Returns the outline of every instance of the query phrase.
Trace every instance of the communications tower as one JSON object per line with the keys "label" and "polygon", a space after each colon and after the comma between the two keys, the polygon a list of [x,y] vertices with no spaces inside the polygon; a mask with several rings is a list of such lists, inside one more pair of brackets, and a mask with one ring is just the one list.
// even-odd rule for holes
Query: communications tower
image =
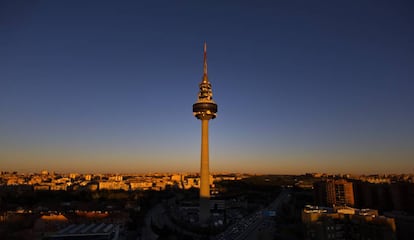
{"label": "communications tower", "polygon": [[208,125],[208,121],[216,117],[217,109],[217,105],[214,101],[212,97],[212,89],[211,84],[208,79],[207,70],[207,46],[204,42],[204,58],[203,77],[199,87],[198,99],[193,105],[193,113],[195,117],[201,121],[201,155],[200,178],[200,205],[199,220],[201,224],[206,223],[209,217],[210,213],[210,205],[209,201],[210,197],[209,172],[209,152]]}

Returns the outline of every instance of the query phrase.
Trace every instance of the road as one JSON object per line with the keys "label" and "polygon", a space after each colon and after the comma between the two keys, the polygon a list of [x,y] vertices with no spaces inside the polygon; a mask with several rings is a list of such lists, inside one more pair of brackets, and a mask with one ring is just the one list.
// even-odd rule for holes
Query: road
{"label": "road", "polygon": [[163,211],[163,208],[161,203],[159,203],[148,211],[145,218],[145,225],[142,230],[142,234],[141,238],[136,239],[138,240],[142,239],[143,240],[157,240],[158,236],[158,235],[153,232],[151,226],[151,224],[152,220],[155,224],[159,223],[157,221],[160,215]]}
{"label": "road", "polygon": [[177,225],[171,221],[171,220],[166,213],[166,212],[165,208],[162,203],[160,203],[156,205],[147,213],[145,220],[145,225],[142,231],[142,235],[141,239],[136,239],[139,240],[154,240],[158,239],[158,235],[152,231],[151,225],[151,221],[152,222],[157,226],[161,228],[164,226],[166,226],[170,229],[175,231],[195,238],[199,238],[200,236],[194,233],[193,233],[181,228]]}
{"label": "road", "polygon": [[[290,194],[288,190],[283,190],[274,201],[265,208],[256,212],[236,223],[235,223],[228,227],[226,231],[210,239],[215,240],[245,240],[268,239],[272,239],[273,232],[275,227],[275,222],[269,217],[263,216],[263,211],[268,211],[270,210],[277,211],[281,206],[285,202],[290,198]],[[195,234],[180,228],[172,222],[165,213],[165,209],[161,203],[153,207],[147,214],[145,221],[145,225],[142,231],[142,240],[156,240],[159,236],[153,232],[151,228],[151,222],[160,227],[165,226],[193,237],[200,237]]]}
{"label": "road", "polygon": [[274,201],[270,204],[264,209],[260,210],[238,222],[228,227],[226,231],[213,238],[215,240],[245,240],[268,239],[272,239],[273,232],[275,225],[274,221],[271,218],[263,216],[262,212],[265,211],[272,210],[277,211],[281,206],[285,202],[290,198],[290,194],[288,190],[283,190]]}

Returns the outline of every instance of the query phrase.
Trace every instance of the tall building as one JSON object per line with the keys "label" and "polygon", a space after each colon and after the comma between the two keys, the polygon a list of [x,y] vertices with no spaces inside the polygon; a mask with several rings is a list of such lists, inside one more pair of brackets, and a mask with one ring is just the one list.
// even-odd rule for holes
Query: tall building
{"label": "tall building", "polygon": [[331,179],[314,183],[314,188],[316,203],[321,206],[330,206],[328,207],[337,206],[354,206],[354,197],[353,186],[352,182],[348,182],[343,179],[335,180]]}
{"label": "tall building", "polygon": [[193,113],[195,117],[201,121],[201,156],[200,179],[200,208],[199,219],[200,223],[206,223],[209,217],[210,213],[210,206],[209,201],[210,197],[209,172],[209,157],[208,120],[216,118],[217,108],[217,104],[213,100],[212,88],[208,78],[207,71],[207,60],[206,43],[204,43],[204,58],[203,77],[199,87],[198,99],[193,105]]}

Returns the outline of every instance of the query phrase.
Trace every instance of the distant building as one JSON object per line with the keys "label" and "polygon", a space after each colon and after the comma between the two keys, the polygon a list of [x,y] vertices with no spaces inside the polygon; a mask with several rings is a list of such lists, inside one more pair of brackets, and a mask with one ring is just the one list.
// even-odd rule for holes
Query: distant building
{"label": "distant building", "polygon": [[171,181],[175,182],[180,183],[183,181],[183,175],[179,174],[175,174],[171,176]]}
{"label": "distant building", "polygon": [[110,181],[102,181],[100,182],[99,183],[99,190],[104,190],[102,189],[111,190],[123,190],[128,191],[130,189],[129,184],[124,183],[126,182]]}
{"label": "distant building", "polygon": [[70,173],[69,176],[70,179],[75,179],[79,177],[81,175],[77,173]]}
{"label": "distant building", "polygon": [[91,181],[92,179],[92,175],[90,174],[86,174],[85,177],[86,182],[87,181]]}
{"label": "distant building", "polygon": [[314,189],[316,204],[322,206],[326,206],[330,207],[335,206],[354,206],[354,197],[353,186],[352,182],[348,182],[344,179],[336,180],[331,179],[323,181],[315,182]]}
{"label": "distant building", "polygon": [[194,187],[194,188],[198,188],[200,187],[199,182],[200,184],[200,178],[198,177],[186,177],[183,183],[185,189],[188,189]]}
{"label": "distant building", "polygon": [[110,176],[109,179],[111,181],[123,181],[123,176],[121,175],[113,175],[115,176]]}
{"label": "distant building", "polygon": [[138,181],[134,182],[130,182],[130,189],[133,190],[147,190],[151,189],[153,185],[152,181]]}

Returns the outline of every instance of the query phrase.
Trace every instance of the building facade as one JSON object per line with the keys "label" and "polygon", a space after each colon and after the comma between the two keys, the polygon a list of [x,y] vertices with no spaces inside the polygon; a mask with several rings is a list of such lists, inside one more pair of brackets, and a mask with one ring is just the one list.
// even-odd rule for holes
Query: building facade
{"label": "building facade", "polygon": [[353,183],[342,179],[337,180],[331,179],[328,180],[320,181],[314,183],[314,191],[315,195],[316,205],[329,207],[336,206],[354,206],[354,198]]}

